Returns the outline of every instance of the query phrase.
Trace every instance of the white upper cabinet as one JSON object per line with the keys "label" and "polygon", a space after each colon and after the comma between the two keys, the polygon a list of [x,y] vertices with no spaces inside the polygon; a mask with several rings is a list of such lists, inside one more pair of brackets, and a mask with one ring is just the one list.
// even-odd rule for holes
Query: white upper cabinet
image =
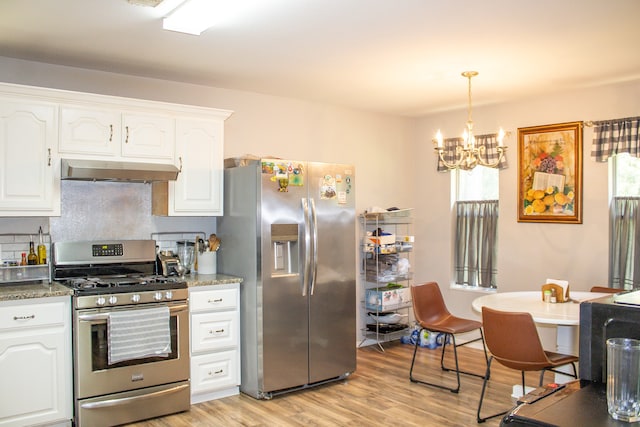
{"label": "white upper cabinet", "polygon": [[174,121],[172,117],[157,115],[147,115],[127,113],[123,115],[123,125],[122,129],[123,135],[122,153],[123,157],[143,159],[153,159],[161,161],[174,162],[174,156],[175,140]]}
{"label": "white upper cabinet", "polygon": [[202,216],[223,215],[223,173],[224,121],[233,112],[225,110],[185,105],[0,83],[0,216],[60,216],[60,159],[77,159],[172,164],[181,169],[177,181],[153,184],[153,213],[157,215],[186,216]]}
{"label": "white upper cabinet", "polygon": [[167,183],[154,183],[153,194],[153,213],[157,215],[180,216],[219,216],[223,214],[223,173],[224,161],[223,156],[224,120],[229,114],[204,119],[178,118],[176,122],[176,158],[181,171],[176,181]]}
{"label": "white upper cabinet", "polygon": [[146,160],[161,163],[174,163],[175,134],[174,129],[174,119],[169,115],[123,112],[113,109],[67,105],[62,105],[60,109],[61,124],[59,150],[62,156],[81,158],[101,158],[105,156],[111,159],[120,158],[136,161],[142,161]]}
{"label": "white upper cabinet", "polygon": [[173,215],[179,215],[186,212],[196,215],[222,215],[223,173],[223,120],[212,121],[177,120],[177,136],[176,153],[182,164],[182,171],[179,175],[177,181],[169,184],[169,189],[170,198],[173,197]]}
{"label": "white upper cabinet", "polygon": [[69,153],[108,156],[118,156],[120,152],[120,115],[117,111],[64,105],[60,109],[60,131],[59,152],[65,154]]}
{"label": "white upper cabinet", "polygon": [[11,97],[3,97],[0,93],[0,216],[60,216],[60,166],[56,151],[57,131],[57,105],[28,99],[18,99]]}

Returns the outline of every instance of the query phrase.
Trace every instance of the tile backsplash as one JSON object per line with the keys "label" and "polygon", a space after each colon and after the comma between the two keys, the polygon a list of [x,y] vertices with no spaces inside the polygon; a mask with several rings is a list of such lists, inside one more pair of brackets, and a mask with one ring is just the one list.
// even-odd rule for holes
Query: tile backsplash
{"label": "tile backsplash", "polygon": [[39,226],[51,235],[51,241],[115,239],[151,239],[153,233],[164,232],[202,232],[208,234],[216,232],[216,217],[160,217],[151,215],[151,185],[139,183],[72,181],[63,180],[61,184],[61,217],[40,217],[0,218],[0,233],[32,233],[36,236]]}

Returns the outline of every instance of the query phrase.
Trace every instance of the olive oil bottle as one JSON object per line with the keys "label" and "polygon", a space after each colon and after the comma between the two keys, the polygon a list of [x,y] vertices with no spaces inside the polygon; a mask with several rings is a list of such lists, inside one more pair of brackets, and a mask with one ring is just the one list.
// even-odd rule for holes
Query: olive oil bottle
{"label": "olive oil bottle", "polygon": [[47,264],[47,255],[46,246],[44,245],[43,238],[43,233],[42,228],[40,225],[39,232],[39,242],[37,248],[37,258],[38,264],[43,265]]}

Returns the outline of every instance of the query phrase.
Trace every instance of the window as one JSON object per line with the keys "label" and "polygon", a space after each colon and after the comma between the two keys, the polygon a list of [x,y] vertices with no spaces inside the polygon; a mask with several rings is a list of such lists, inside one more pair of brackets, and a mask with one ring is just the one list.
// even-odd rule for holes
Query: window
{"label": "window", "polygon": [[496,288],[497,264],[497,230],[498,208],[498,169],[478,166],[469,171],[456,169],[452,179],[455,179],[456,221],[454,266],[455,274],[455,284],[469,287]]}
{"label": "window", "polygon": [[614,176],[615,177],[613,183],[614,197],[636,197],[640,196],[640,158],[631,156],[627,153],[621,153],[612,157]]}
{"label": "window", "polygon": [[637,238],[640,234],[640,158],[631,156],[627,153],[623,153],[610,157],[612,167],[612,182],[613,196],[610,207],[610,228],[609,281],[609,287],[629,290],[640,286],[640,248],[637,243]]}

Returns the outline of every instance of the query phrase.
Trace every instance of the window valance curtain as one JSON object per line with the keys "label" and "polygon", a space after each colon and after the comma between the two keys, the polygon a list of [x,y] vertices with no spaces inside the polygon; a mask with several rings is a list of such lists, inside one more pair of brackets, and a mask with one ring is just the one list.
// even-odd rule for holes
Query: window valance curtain
{"label": "window valance curtain", "polygon": [[632,156],[636,157],[640,157],[640,117],[625,118],[608,120],[593,122],[594,128],[594,134],[591,155],[594,160],[599,161],[607,161],[608,158],[618,153],[628,153]]}
{"label": "window valance curtain", "polygon": [[[490,163],[497,162],[499,155],[497,148],[498,144],[497,139],[497,134],[487,134],[485,135],[475,135],[475,143],[477,147],[484,146],[486,150],[484,154],[486,161]],[[444,139],[443,144],[444,151],[443,156],[448,163],[455,163],[459,157],[456,154],[456,149],[458,146],[463,147],[464,143],[463,138],[447,138],[449,139]],[[498,165],[498,169],[504,169],[508,167],[507,159],[505,154]],[[438,157],[437,171],[449,171],[440,158]],[[463,162],[460,168],[466,170],[471,169],[466,167]]]}

